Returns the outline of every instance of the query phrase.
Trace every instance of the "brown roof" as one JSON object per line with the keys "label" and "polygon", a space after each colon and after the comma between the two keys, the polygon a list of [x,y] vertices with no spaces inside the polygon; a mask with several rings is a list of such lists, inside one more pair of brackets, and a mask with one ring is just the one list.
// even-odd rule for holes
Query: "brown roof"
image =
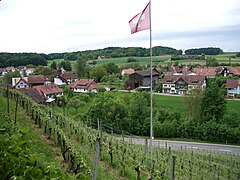
{"label": "brown roof", "polygon": [[229,67],[225,67],[230,71],[228,72],[234,75],[240,75],[240,68],[239,67],[235,67],[235,68],[230,66]]}
{"label": "brown roof", "polygon": [[45,79],[43,75],[34,75],[32,76],[28,76],[28,83],[32,84],[33,83],[44,83],[45,81]]}
{"label": "brown roof", "polygon": [[165,75],[162,81],[163,84],[173,84],[175,83],[181,78],[189,84],[195,85],[199,85],[203,84],[205,80],[205,76],[197,75]]}
{"label": "brown roof", "polygon": [[240,80],[232,79],[228,79],[226,82],[226,88],[231,89],[236,88],[239,84],[240,86]]}
{"label": "brown roof", "polygon": [[[143,76],[150,76],[151,72],[151,70],[147,70],[143,71],[136,71],[135,73],[139,74]],[[159,72],[157,70],[153,69],[152,73],[153,77],[155,75],[159,75]]]}
{"label": "brown roof", "polygon": [[45,102],[44,97],[37,92],[37,91],[33,89],[29,89],[23,88],[25,89],[18,89],[21,91],[27,96],[28,96],[34,101],[37,103],[41,103]]}
{"label": "brown roof", "polygon": [[58,85],[52,84],[44,84],[46,85],[42,85],[34,86],[33,89],[34,89],[40,94],[54,94],[61,93],[64,91],[57,86]]}
{"label": "brown roof", "polygon": [[134,73],[136,71],[134,69],[130,68],[129,69],[125,69],[121,70],[125,73],[123,74],[128,74],[129,75]]}
{"label": "brown roof", "polygon": [[197,75],[210,76],[215,76],[217,72],[218,67],[196,67],[198,68],[193,68],[193,73],[194,71]]}
{"label": "brown roof", "polygon": [[85,89],[90,90],[99,88],[99,84],[97,83],[92,79],[81,79],[79,80],[78,80],[70,84],[69,87],[72,88]]}
{"label": "brown roof", "polygon": [[71,72],[66,72],[60,75],[61,76],[65,79],[77,79],[77,75]]}

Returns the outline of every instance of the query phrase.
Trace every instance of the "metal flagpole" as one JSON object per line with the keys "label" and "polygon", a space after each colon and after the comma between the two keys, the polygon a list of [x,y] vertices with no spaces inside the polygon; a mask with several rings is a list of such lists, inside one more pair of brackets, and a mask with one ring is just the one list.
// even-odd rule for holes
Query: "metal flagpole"
{"label": "metal flagpole", "polygon": [[152,94],[152,83],[153,79],[152,74],[152,36],[151,19],[151,0],[149,0],[149,13],[150,29],[150,82],[151,80],[150,85],[150,153],[151,165],[151,169],[152,167],[153,162],[152,164],[153,149],[152,147],[153,135],[153,111]]}

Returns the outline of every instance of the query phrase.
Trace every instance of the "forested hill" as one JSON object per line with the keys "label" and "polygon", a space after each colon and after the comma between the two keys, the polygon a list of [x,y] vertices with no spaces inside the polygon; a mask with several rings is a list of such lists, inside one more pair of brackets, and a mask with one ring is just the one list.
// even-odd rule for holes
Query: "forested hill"
{"label": "forested hill", "polygon": [[199,55],[203,54],[208,55],[214,55],[223,54],[223,50],[219,48],[211,47],[207,47],[209,48],[201,48],[191,49],[185,50],[185,54],[190,55]]}
{"label": "forested hill", "polygon": [[[149,48],[135,47],[129,47],[125,48],[121,47],[106,47],[108,48],[94,50],[80,51],[68,53],[53,53],[48,55],[53,59],[77,60],[77,55],[79,54],[85,58],[86,59],[96,59],[99,57],[109,58],[124,57],[146,57],[150,55],[150,51]],[[153,56],[166,55],[180,55],[182,54],[182,50],[177,50],[173,48],[168,47],[156,46],[157,47],[153,47],[152,52],[153,52]]]}
{"label": "forested hill", "polygon": [[0,53],[0,68],[6,67],[8,66],[12,66],[16,67],[24,65],[24,66],[27,65],[31,64],[34,65],[41,65],[46,66],[47,64],[47,59],[48,61],[50,57],[49,56],[45,54],[29,53]]}

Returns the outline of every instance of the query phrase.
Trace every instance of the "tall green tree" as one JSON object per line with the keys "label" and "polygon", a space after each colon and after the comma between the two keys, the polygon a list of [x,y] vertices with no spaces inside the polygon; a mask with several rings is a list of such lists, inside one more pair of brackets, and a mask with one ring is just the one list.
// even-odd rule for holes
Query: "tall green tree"
{"label": "tall green tree", "polygon": [[202,120],[207,121],[214,119],[216,120],[214,121],[220,122],[224,115],[226,110],[226,101],[223,92],[219,86],[218,85],[215,79],[213,79],[209,81],[203,94],[203,97],[201,103],[201,114]]}
{"label": "tall green tree", "polygon": [[126,118],[127,114],[126,106],[125,105],[121,99],[116,97],[114,94],[108,92],[104,92],[102,93],[98,93],[91,106],[86,114],[91,120],[95,122],[95,126],[98,118],[100,120],[103,127],[114,127],[114,129],[118,131],[118,130],[125,129],[125,123],[124,119]]}
{"label": "tall green tree", "polygon": [[129,106],[128,109],[129,116],[128,117],[128,131],[136,135],[149,135],[150,125],[150,100],[149,94],[146,92],[137,92],[139,93],[134,93],[130,100]]}
{"label": "tall green tree", "polygon": [[57,65],[55,61],[54,60],[50,66],[51,68],[56,70],[57,69]]}
{"label": "tall green tree", "polygon": [[105,66],[99,65],[95,66],[92,70],[91,75],[92,79],[93,77],[95,81],[100,82],[103,77],[107,75],[107,72],[105,68],[103,67]]}
{"label": "tall green tree", "polygon": [[200,122],[201,120],[201,104],[203,93],[202,88],[201,90],[200,86],[189,91],[188,95],[184,97],[184,101],[186,112],[189,117],[196,122]]}
{"label": "tall green tree", "polygon": [[86,73],[85,70],[86,72],[85,68],[86,70],[86,61],[87,63],[86,59],[85,59],[81,56],[79,55],[77,59],[77,62],[75,67],[76,73],[79,78],[84,77]]}

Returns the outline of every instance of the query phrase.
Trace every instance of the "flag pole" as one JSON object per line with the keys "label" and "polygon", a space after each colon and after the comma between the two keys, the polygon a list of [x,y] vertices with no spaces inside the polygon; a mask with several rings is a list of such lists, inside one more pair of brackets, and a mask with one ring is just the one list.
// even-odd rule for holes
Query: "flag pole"
{"label": "flag pole", "polygon": [[152,161],[153,151],[152,145],[153,137],[153,110],[152,93],[152,88],[153,90],[152,84],[153,80],[152,67],[152,36],[151,19],[151,0],[149,0],[149,12],[150,28],[150,77],[151,75],[150,79],[151,83],[150,84],[150,153],[151,165],[151,169],[153,165]]}

